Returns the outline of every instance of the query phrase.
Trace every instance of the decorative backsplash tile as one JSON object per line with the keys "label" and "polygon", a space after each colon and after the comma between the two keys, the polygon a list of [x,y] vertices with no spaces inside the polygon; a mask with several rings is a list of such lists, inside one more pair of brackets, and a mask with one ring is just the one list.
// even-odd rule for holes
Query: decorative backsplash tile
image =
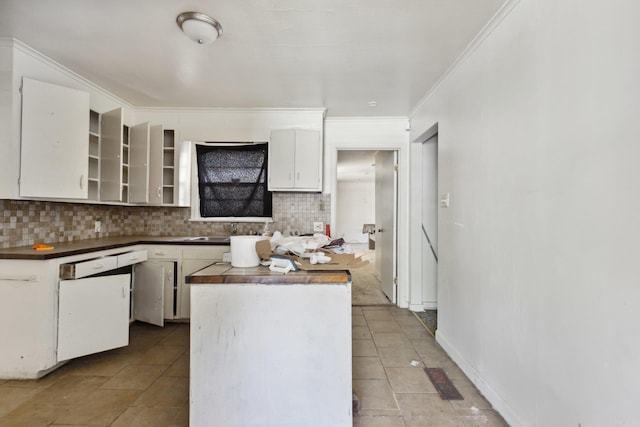
{"label": "decorative backsplash tile", "polygon": [[[99,237],[114,237],[126,235],[174,236],[230,235],[230,223],[194,222],[190,220],[190,208],[97,205],[41,201],[0,200],[1,215],[0,220],[0,247],[4,248],[26,246],[36,243],[53,243],[74,241]],[[291,231],[303,234],[312,232],[313,222],[320,221],[326,224],[330,222],[330,196],[318,193],[282,193],[278,192],[273,194],[273,221],[270,230]],[[262,231],[264,224],[248,223],[237,223],[238,234],[248,234]],[[101,221],[103,233],[94,232],[94,224],[97,220]]]}

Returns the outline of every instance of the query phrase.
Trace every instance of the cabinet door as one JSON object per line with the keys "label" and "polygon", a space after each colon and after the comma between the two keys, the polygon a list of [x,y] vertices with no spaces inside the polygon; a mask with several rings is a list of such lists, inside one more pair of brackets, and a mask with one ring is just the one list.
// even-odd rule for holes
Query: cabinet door
{"label": "cabinet door", "polygon": [[105,201],[122,201],[122,177],[123,126],[122,109],[120,108],[101,114],[100,125],[101,134],[100,153],[100,200]]}
{"label": "cabinet door", "polygon": [[215,261],[211,259],[198,259],[200,260],[192,259],[186,259],[182,261],[182,272],[179,279],[178,296],[178,309],[179,307],[178,316],[179,318],[188,319],[190,316],[190,284],[185,283],[184,277],[212,264]]}
{"label": "cabinet door", "polygon": [[129,183],[129,202],[136,203],[149,203],[149,157],[150,135],[150,127],[148,122],[131,127],[130,134]]}
{"label": "cabinet door", "polygon": [[21,160],[20,165],[20,197],[70,198],[88,199],[88,143],[87,136],[89,132],[89,93],[46,83],[23,77],[22,96]]}
{"label": "cabinet door", "polygon": [[269,167],[268,171],[269,175],[268,186],[268,190],[290,189],[294,187],[294,176],[295,154],[296,134],[296,130],[275,130],[271,132],[271,137],[268,145]]}
{"label": "cabinet door", "polygon": [[322,146],[319,132],[314,130],[296,130],[295,160],[295,188],[313,191],[321,191],[321,185]]}
{"label": "cabinet door", "polygon": [[148,261],[136,265],[135,269],[133,291],[133,318],[136,320],[160,326],[164,326],[164,311],[165,305],[164,298],[165,292],[164,290],[167,285],[173,288],[174,266],[174,262],[162,261]]}
{"label": "cabinet door", "polygon": [[164,128],[160,125],[150,127],[149,168],[149,203],[155,204],[159,204],[163,203],[163,194],[162,190],[163,182],[163,157],[164,149],[163,145],[164,139]]}
{"label": "cabinet door", "polygon": [[64,280],[59,282],[58,347],[57,360],[61,361],[128,345],[129,329],[130,273],[117,275],[87,278],[75,280]]}

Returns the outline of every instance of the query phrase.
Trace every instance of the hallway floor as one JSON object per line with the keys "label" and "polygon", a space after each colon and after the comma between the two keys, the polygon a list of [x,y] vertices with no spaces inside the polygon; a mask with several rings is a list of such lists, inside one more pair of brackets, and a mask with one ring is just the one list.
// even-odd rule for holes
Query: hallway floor
{"label": "hallway floor", "polygon": [[[128,347],[76,359],[41,379],[24,381],[0,380],[0,427],[70,426],[188,426],[189,325],[184,323],[168,323],[165,329],[135,322],[131,327],[130,343]],[[353,385],[361,404],[361,411],[354,418],[354,426],[389,427],[402,426],[469,427],[473,426],[502,427],[507,425],[443,351],[412,312],[392,306],[353,307]],[[466,400],[460,401],[442,401],[422,368],[427,367],[442,367]]]}

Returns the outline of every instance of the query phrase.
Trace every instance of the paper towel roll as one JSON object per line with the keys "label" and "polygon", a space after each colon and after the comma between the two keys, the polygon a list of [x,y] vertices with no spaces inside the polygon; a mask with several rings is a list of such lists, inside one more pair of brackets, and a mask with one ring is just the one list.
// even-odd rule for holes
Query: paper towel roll
{"label": "paper towel roll", "polygon": [[246,236],[230,236],[231,260],[231,265],[234,267],[253,267],[258,266],[260,260],[256,251],[255,245],[257,241],[266,239],[264,236],[248,235]]}

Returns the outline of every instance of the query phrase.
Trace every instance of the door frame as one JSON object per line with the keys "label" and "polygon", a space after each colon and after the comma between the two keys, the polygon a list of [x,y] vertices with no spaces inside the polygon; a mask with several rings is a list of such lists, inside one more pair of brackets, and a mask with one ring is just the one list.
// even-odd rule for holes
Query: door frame
{"label": "door frame", "polygon": [[409,225],[411,238],[409,244],[409,252],[410,274],[411,280],[409,294],[410,298],[409,307],[412,311],[416,311],[421,312],[425,310],[423,299],[424,290],[423,285],[422,262],[422,240],[423,238],[422,225],[422,155],[423,143],[427,141],[433,136],[438,134],[438,123],[435,123],[428,129],[410,142],[410,159],[411,165],[410,180],[411,184],[410,193],[410,212]]}

